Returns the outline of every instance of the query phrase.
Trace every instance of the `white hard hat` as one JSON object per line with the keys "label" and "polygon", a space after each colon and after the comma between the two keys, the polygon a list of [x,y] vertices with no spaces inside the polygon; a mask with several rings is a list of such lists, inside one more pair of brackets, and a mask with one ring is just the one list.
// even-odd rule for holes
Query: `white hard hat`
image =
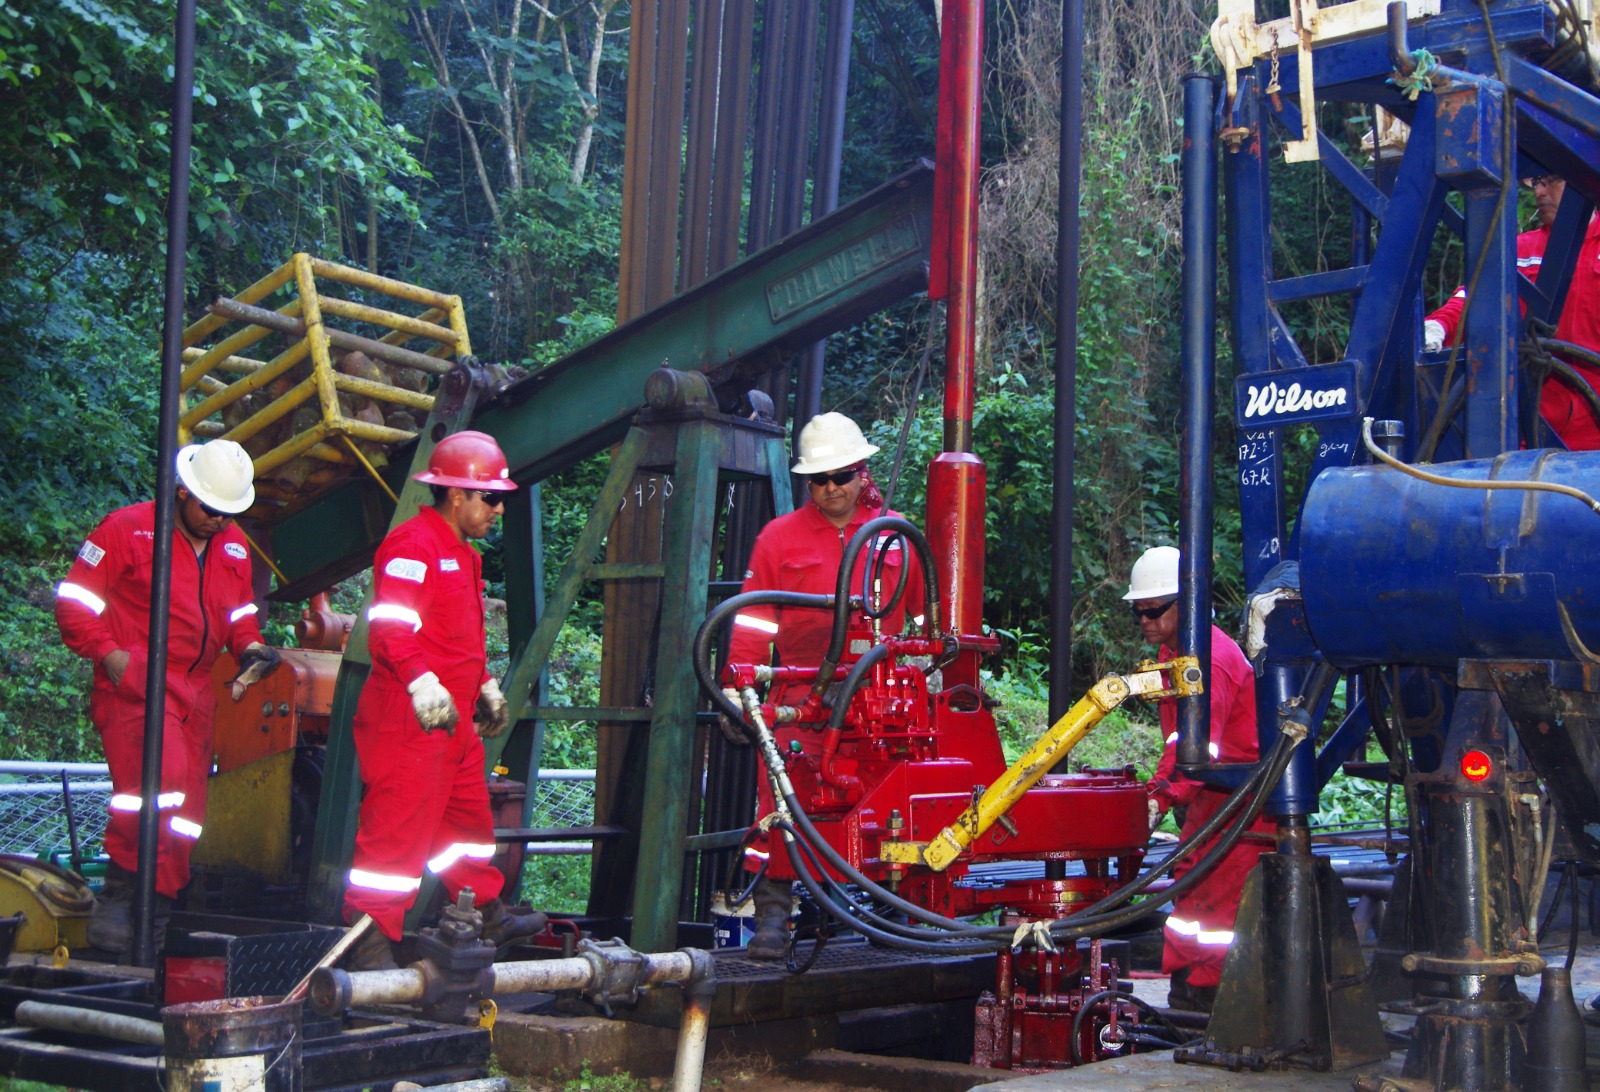
{"label": "white hard hat", "polygon": [[792,473],[799,474],[823,473],[842,469],[863,461],[880,450],[878,446],[868,443],[858,425],[848,417],[835,411],[814,416],[801,431],[799,439],[799,459],[792,468]]}
{"label": "white hard hat", "polygon": [[254,501],[253,464],[247,452],[236,442],[219,439],[203,445],[193,444],[180,449],[176,459],[176,470],[181,483],[204,506],[216,511],[237,514],[249,508]]}
{"label": "white hard hat", "polygon": [[1121,599],[1127,601],[1165,598],[1179,594],[1179,570],[1180,552],[1177,548],[1169,546],[1159,546],[1148,549],[1136,560],[1131,569],[1129,590]]}

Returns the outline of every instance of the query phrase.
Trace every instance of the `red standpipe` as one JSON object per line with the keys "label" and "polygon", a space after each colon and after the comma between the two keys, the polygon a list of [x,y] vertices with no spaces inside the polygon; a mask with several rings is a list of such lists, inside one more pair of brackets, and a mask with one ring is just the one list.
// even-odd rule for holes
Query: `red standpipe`
{"label": "red standpipe", "polygon": [[[946,608],[945,631],[964,637],[982,633],[986,479],[985,465],[972,451],[972,428],[975,400],[975,345],[980,124],[982,96],[983,0],[945,0],[941,30],[941,79],[936,166],[934,246],[929,296],[946,299],[946,368],[944,413],[944,452],[928,467],[928,536],[934,552],[935,576]],[[979,651],[966,651],[944,670],[944,685],[978,685]]]}

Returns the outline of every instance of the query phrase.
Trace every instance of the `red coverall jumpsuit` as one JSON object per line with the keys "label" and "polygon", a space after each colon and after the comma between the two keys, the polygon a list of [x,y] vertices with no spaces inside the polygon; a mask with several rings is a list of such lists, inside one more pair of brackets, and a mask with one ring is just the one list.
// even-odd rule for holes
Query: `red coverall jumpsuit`
{"label": "red coverall jumpsuit", "polygon": [[[437,874],[452,901],[462,888],[471,888],[478,906],[500,895],[505,877],[489,862],[496,850],[482,745],[471,720],[481,686],[487,679],[481,558],[432,508],[426,508],[387,535],[375,556],[373,604],[368,613],[372,672],[362,691],[352,728],[365,790],[344,906],[347,919],[367,912],[391,941],[402,937],[404,917],[418,893],[425,868]],[[453,733],[424,731],[418,721],[406,686],[431,670],[449,692],[460,716]]]}
{"label": "red coverall jumpsuit", "polygon": [[[1231,941],[1244,882],[1261,854],[1272,850],[1272,844],[1244,835],[1207,878],[1176,901],[1164,929],[1163,973],[1188,968],[1188,983],[1196,988],[1217,986]],[[1212,760],[1225,763],[1256,762],[1259,751],[1253,671],[1238,644],[1213,625],[1210,687]],[[1186,808],[1181,836],[1186,838],[1219,810],[1230,794],[1185,777],[1176,771],[1177,701],[1169,698],[1159,702],[1160,723],[1167,743],[1157,770],[1146,789],[1166,809],[1178,805]],[[1174,869],[1174,878],[1183,877],[1214,843],[1213,838]],[[1263,815],[1252,824],[1251,832],[1273,835],[1277,824]],[[1176,653],[1162,645],[1159,658],[1164,662]]]}
{"label": "red coverall jumpsuit", "polygon": [[[799,509],[769,522],[757,536],[741,591],[776,590],[828,595],[834,593],[845,546],[863,524],[886,513],[860,504],[847,527],[837,528],[810,500]],[[826,653],[832,629],[833,612],[813,609],[749,606],[735,616],[729,647],[729,662],[771,664],[770,645],[776,644],[780,665],[816,666]],[[926,599],[921,568],[902,539],[885,553],[881,586],[887,597],[898,583],[902,565],[910,565],[905,593],[897,607],[882,619],[883,633],[898,634],[904,630],[907,606],[919,617]],[[780,752],[787,754],[791,739],[799,739],[804,753],[817,757],[821,750],[821,731],[786,723],[773,729]],[[801,705],[811,688],[808,681],[774,688],[769,698],[774,704]],[[775,808],[765,771],[758,771],[758,815],[765,816]],[[859,554],[851,589],[859,589],[872,548],[865,548]],[[758,844],[751,855],[762,856],[765,846]]]}
{"label": "red coverall jumpsuit", "polygon": [[[137,870],[155,513],[154,500],[115,510],[90,534],[57,592],[56,620],[65,644],[95,664],[89,718],[101,737],[113,788],[103,846],[114,863],[131,872]],[[239,530],[231,524],[210,539],[199,557],[187,537],[174,529],[159,809],[157,891],[175,898],[190,879],[189,858],[205,818],[208,778],[212,767],[215,700],[210,677],[213,664],[225,644],[235,655],[262,639],[256,617],[250,553]],[[130,662],[115,686],[100,661],[118,649],[129,652]]]}
{"label": "red coverall jumpsuit", "polygon": [[[1600,352],[1600,215],[1590,219],[1557,328],[1556,338]],[[1570,450],[1600,450],[1600,427],[1585,400],[1562,380],[1552,376],[1541,387],[1540,414]],[[1517,236],[1518,270],[1534,282],[1538,278],[1551,230],[1542,226]],[[1466,287],[1461,287],[1438,309],[1426,317],[1445,327],[1445,346],[1452,344],[1466,305]],[[1582,361],[1569,359],[1568,363],[1595,388],[1600,391],[1600,371]]]}

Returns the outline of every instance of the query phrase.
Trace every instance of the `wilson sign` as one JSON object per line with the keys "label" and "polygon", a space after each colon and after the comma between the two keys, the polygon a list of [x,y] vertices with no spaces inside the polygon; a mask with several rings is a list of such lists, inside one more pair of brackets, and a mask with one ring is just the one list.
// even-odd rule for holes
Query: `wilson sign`
{"label": "wilson sign", "polygon": [[1236,423],[1242,428],[1259,428],[1349,417],[1359,412],[1359,400],[1354,363],[1346,361],[1340,363],[1243,375],[1235,380]]}

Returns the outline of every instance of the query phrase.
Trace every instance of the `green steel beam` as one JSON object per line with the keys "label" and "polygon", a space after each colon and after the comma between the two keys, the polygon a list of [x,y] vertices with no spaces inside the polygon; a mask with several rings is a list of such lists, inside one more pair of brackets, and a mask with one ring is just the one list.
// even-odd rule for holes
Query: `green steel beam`
{"label": "green steel beam", "polygon": [[[709,372],[718,386],[740,384],[779,365],[798,350],[926,287],[932,199],[932,167],[924,164],[516,384],[476,416],[471,426],[497,437],[520,483],[538,480],[622,438],[632,415],[642,406],[645,377],[663,362],[678,370]],[[353,480],[275,524],[271,543],[276,563],[289,579],[272,597],[290,600],[306,597],[366,567],[389,524],[387,501],[372,482]],[[385,473],[393,485],[403,481],[409,461],[401,451]]]}

